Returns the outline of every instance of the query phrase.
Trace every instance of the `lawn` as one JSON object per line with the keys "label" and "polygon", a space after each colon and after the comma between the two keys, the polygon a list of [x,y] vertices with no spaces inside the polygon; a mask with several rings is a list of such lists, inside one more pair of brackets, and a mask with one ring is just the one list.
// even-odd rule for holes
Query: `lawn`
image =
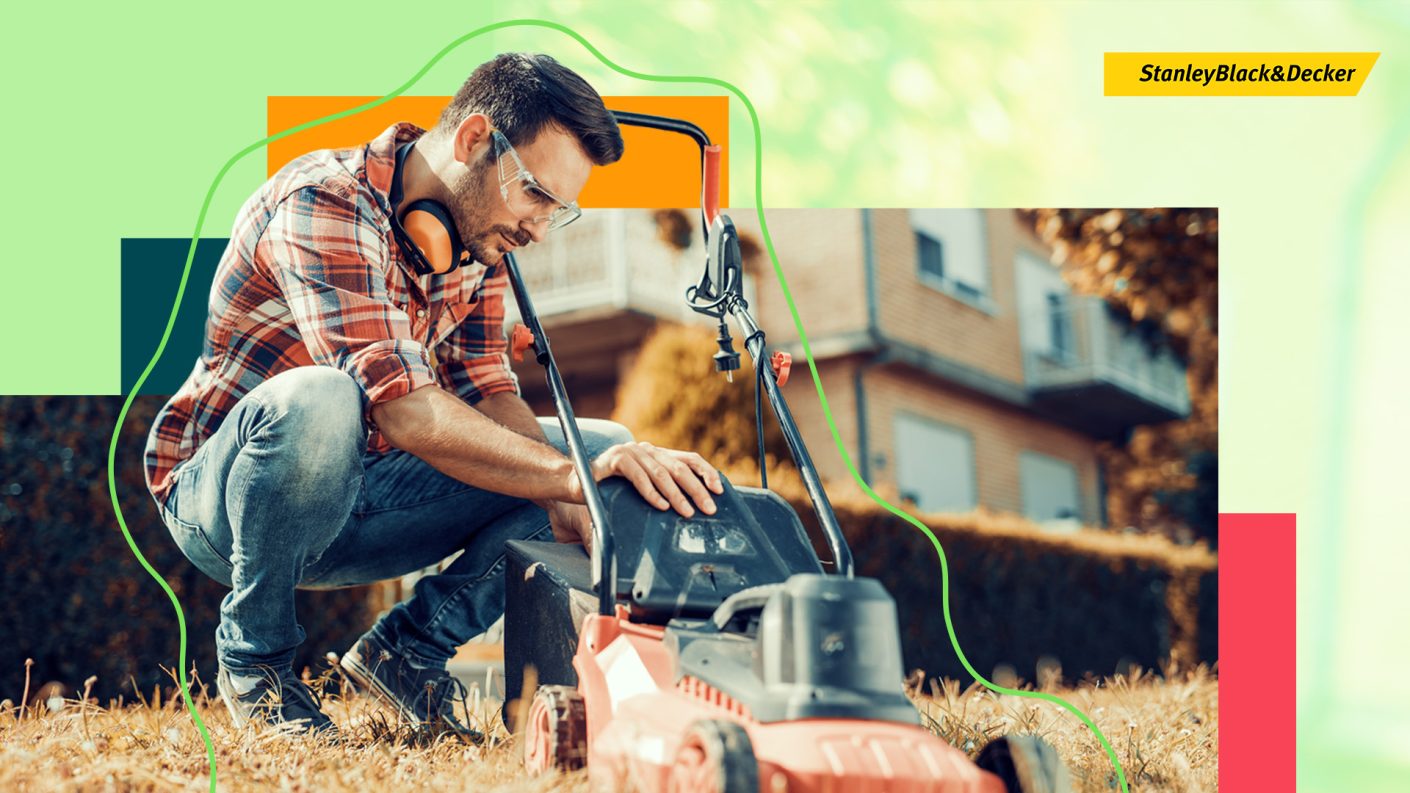
{"label": "lawn", "polygon": [[[236,791],[498,790],[519,793],[587,790],[585,774],[528,779],[520,771],[517,741],[499,727],[495,708],[472,692],[469,718],[491,729],[492,742],[484,747],[466,745],[448,738],[427,745],[399,726],[391,712],[363,696],[338,697],[329,692],[324,706],[347,737],[339,746],[313,739],[289,740],[252,727],[236,730],[219,702],[198,694],[197,702],[215,744],[221,789]],[[0,713],[0,791],[101,790],[127,791],[207,790],[207,760],[200,737],[174,690],[141,694],[102,706],[79,699],[35,698],[35,707],[22,709],[7,701]],[[1134,791],[1212,791],[1217,789],[1217,679],[1203,666],[1189,673],[1159,675],[1140,672],[1101,680],[1089,679],[1067,689],[1048,684],[1043,690],[1062,696],[1088,714],[1113,744]],[[1041,734],[1069,763],[1076,792],[1115,790],[1111,767],[1094,736],[1074,717],[1052,703],[1021,697],[996,695],[974,684],[964,689],[956,681],[928,681],[909,690],[932,730],[974,755],[987,739],[1011,731]],[[331,689],[331,676],[314,681]]]}

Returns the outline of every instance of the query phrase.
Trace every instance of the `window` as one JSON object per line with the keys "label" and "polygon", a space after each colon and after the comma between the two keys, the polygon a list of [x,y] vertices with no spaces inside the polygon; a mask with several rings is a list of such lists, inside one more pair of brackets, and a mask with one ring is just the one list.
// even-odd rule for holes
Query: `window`
{"label": "window", "polygon": [[908,214],[916,240],[919,277],[923,282],[971,302],[983,302],[989,291],[988,263],[984,237],[984,220],[981,210],[957,209],[911,209]]}
{"label": "window", "polygon": [[944,279],[943,242],[923,232],[917,231],[916,236],[920,272],[936,279]]}
{"label": "window", "polygon": [[902,497],[914,501],[920,510],[934,512],[971,510],[977,506],[977,496],[974,448],[971,436],[962,430],[930,420],[903,414],[897,416],[894,423],[897,482]]}
{"label": "window", "polygon": [[1025,451],[1020,454],[1020,476],[1024,515],[1030,519],[1039,522],[1081,520],[1081,514],[1079,482],[1076,467],[1070,462],[1035,452]]}
{"label": "window", "polygon": [[1085,305],[1083,298],[1073,295],[1057,268],[1046,259],[1026,250],[1019,250],[1014,258],[1021,345],[1030,360],[1040,357],[1047,361],[1065,364],[1077,361],[1083,353],[1084,329],[1080,322],[1084,316],[1078,313]]}
{"label": "window", "polygon": [[1048,311],[1050,352],[1056,358],[1063,360],[1071,359],[1075,354],[1070,308],[1064,293],[1049,292],[1046,297]]}

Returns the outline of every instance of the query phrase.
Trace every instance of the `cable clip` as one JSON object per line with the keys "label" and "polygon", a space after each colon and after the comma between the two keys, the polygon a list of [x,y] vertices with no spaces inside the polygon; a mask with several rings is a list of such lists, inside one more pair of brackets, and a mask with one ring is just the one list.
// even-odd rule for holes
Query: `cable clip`
{"label": "cable clip", "polygon": [[770,364],[776,376],[776,380],[779,386],[785,386],[790,375],[792,358],[789,353],[781,351],[775,351],[771,358]]}

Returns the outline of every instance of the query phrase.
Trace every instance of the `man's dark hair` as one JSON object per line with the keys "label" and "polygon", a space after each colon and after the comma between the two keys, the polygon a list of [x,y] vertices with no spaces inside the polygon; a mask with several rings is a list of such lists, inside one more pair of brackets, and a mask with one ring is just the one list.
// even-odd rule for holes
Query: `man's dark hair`
{"label": "man's dark hair", "polygon": [[484,113],[515,147],[532,143],[547,125],[557,125],[576,136],[589,158],[597,165],[606,165],[617,161],[623,153],[624,143],[615,118],[605,107],[599,94],[583,78],[548,55],[532,53],[504,53],[477,67],[442,113],[436,128],[442,135],[451,135],[471,113]]}

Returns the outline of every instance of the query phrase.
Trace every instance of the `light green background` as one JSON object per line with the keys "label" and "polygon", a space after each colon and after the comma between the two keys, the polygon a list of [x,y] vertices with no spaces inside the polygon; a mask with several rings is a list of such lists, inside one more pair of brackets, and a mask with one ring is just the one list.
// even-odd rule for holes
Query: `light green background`
{"label": "light green background", "polygon": [[[1299,513],[1299,697],[1302,788],[1371,790],[1410,769],[1392,763],[1410,744],[1410,580],[1406,470],[1410,248],[1410,6],[1402,4],[907,3],[837,4],[462,2],[407,7],[244,3],[222,11],[185,3],[154,10],[27,3],[6,13],[0,57],[7,83],[4,262],[0,270],[0,393],[111,393],[117,390],[119,238],[190,235],[202,196],[225,158],[264,135],[266,95],[380,94],[395,88],[451,39],[488,22],[536,16],[570,25],[626,67],[652,73],[705,74],[733,81],[751,97],[763,118],[765,206],[963,206],[1212,205],[1221,208],[1221,510]],[[1358,98],[1105,99],[1101,95],[1101,53],[1107,51],[1372,50],[1384,52]],[[640,83],[608,71],[564,36],[540,29],[516,29],[474,41],[445,60],[411,93],[448,95],[474,66],[499,50],[544,49],[585,74],[605,94],[691,92]],[[214,203],[205,236],[225,236],[239,202],[263,180],[264,156],[255,154],[230,173]],[[751,204],[752,153],[741,107],[734,114],[733,204]],[[803,305],[804,322],[828,307]]]}

